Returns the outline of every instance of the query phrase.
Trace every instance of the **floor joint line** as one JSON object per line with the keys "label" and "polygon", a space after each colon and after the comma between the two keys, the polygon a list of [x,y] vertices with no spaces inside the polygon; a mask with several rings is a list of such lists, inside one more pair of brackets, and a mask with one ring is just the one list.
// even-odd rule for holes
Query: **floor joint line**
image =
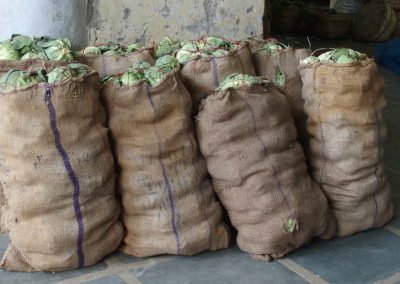
{"label": "floor joint line", "polygon": [[306,280],[310,283],[315,284],[330,284],[327,282],[319,276],[310,271],[294,261],[287,258],[282,258],[284,259],[279,259],[278,262],[283,265],[288,269],[297,274]]}
{"label": "floor joint line", "polygon": [[[115,256],[111,256],[104,261],[108,267],[105,269],[98,271],[86,274],[56,282],[56,284],[68,284],[73,283],[73,284],[77,283],[78,284],[84,282],[96,280],[109,276],[115,275],[119,275],[121,273],[125,273],[137,269],[141,269],[153,266],[159,263],[171,260],[174,257],[167,257],[151,258],[139,261],[134,263],[126,264],[119,261]],[[141,283],[138,279],[136,283]],[[128,284],[134,283],[135,282],[128,282]],[[136,279],[133,275],[131,276]]]}
{"label": "floor joint line", "polygon": [[399,236],[400,236],[400,229],[397,228],[391,225],[385,225],[383,228]]}

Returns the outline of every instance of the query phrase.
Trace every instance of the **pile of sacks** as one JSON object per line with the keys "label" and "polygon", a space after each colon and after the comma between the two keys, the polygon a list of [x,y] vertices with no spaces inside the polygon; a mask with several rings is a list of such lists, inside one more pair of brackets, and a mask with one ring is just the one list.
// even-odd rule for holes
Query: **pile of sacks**
{"label": "pile of sacks", "polygon": [[[56,271],[92,265],[119,248],[126,254],[142,257],[164,254],[187,255],[227,248],[230,243],[230,231],[222,216],[222,206],[227,210],[230,221],[238,232],[237,241],[240,248],[256,258],[269,261],[281,257],[306,244],[316,237],[329,238],[348,235],[385,224],[393,215],[389,187],[382,163],[383,145],[386,135],[382,112],[385,103],[382,80],[372,59],[349,49],[330,50],[318,56],[305,49],[293,49],[272,40],[251,39],[237,42],[211,36],[193,42],[166,38],[156,46],[105,44],[90,47],[78,52],[62,51],[66,56],[60,60],[12,58],[3,59],[0,45],[0,70],[4,74],[0,80],[0,169],[2,217],[1,228],[10,235],[11,243],[0,264],[3,269],[22,271]],[[41,51],[38,38],[10,38],[8,47]]]}

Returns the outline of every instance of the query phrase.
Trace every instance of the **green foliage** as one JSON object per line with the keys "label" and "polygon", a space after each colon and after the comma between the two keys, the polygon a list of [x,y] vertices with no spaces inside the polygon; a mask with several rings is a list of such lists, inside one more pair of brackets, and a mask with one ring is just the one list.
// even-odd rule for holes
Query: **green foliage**
{"label": "green foliage", "polygon": [[155,64],[156,67],[160,68],[164,68],[167,72],[171,72],[172,71],[176,68],[179,67],[179,63],[177,59],[173,56],[169,55],[165,55],[159,58],[158,58]]}
{"label": "green foliage", "polygon": [[130,68],[122,74],[116,74],[109,76],[105,77],[102,81],[102,83],[110,83],[122,86],[127,85],[133,85],[143,81],[149,82],[150,86],[154,87],[158,86],[160,82],[164,79],[167,74],[169,74],[179,66],[178,60],[174,57],[170,55],[164,55],[157,60],[154,66],[152,66],[147,62],[140,61],[136,63]]}
{"label": "green foliage", "polygon": [[292,234],[299,229],[298,221],[294,219],[290,218],[285,222],[284,229],[288,234]]}
{"label": "green foliage", "polygon": [[275,81],[276,86],[280,87],[284,87],[285,83],[285,75],[280,68],[276,68]]}
{"label": "green foliage", "polygon": [[222,91],[231,88],[235,89],[239,88],[243,86],[247,86],[249,87],[255,84],[266,84],[270,82],[268,80],[250,75],[244,74],[235,73],[228,76],[223,80],[220,83],[220,85],[218,89],[217,87],[217,91]]}
{"label": "green foliage", "polygon": [[177,50],[180,48],[181,48],[181,44],[180,40],[176,39],[168,38],[170,37],[165,37],[164,39],[160,41],[157,47],[156,52],[156,56],[157,58],[161,57],[165,55],[171,55]]}
{"label": "green foliage", "polygon": [[7,42],[8,43],[0,43],[0,60],[20,60],[20,55],[18,51],[13,48],[12,44]]}
{"label": "green foliage", "polygon": [[36,83],[36,81],[34,77],[30,76],[28,72],[16,70],[10,70],[0,78],[0,90],[2,90],[6,92],[10,92],[16,89],[27,87]]}
{"label": "green foliage", "polygon": [[306,58],[301,61],[301,64],[305,64],[321,62],[322,63],[347,63],[358,62],[363,60],[367,58],[367,56],[366,55],[351,49],[341,48],[337,49],[333,49],[318,56],[319,57],[311,56]]}
{"label": "green foliage", "polygon": [[183,65],[189,61],[195,58],[209,58],[213,56],[216,57],[227,56],[231,50],[233,50],[238,47],[238,43],[231,42],[219,37],[207,37],[198,41],[185,41],[181,43],[181,47],[176,53],[176,57],[179,63]]}
{"label": "green foliage", "polygon": [[52,84],[59,83],[72,78],[81,77],[89,74],[92,72],[90,68],[84,64],[78,63],[72,63],[65,66],[56,67],[52,69],[48,70],[43,69],[39,69],[33,72],[29,71],[11,70],[5,74],[0,78],[0,90],[5,92],[9,92],[32,85],[38,83],[47,83]]}
{"label": "green foliage", "polygon": [[58,61],[72,61],[73,57],[71,51],[71,42],[67,39],[54,39],[47,37],[38,37],[19,35],[13,35],[11,39],[1,42],[0,43],[0,60],[15,60],[38,59]]}
{"label": "green foliage", "polygon": [[71,69],[63,66],[64,67],[57,67],[53,69],[49,72],[47,74],[47,82],[51,84],[58,83],[73,77],[73,73]]}
{"label": "green foliage", "polygon": [[101,56],[99,55],[109,56],[124,55],[138,51],[144,48],[141,44],[137,43],[133,43],[129,45],[126,47],[122,45],[114,43],[110,43],[106,44],[103,44],[95,46],[89,46],[84,49],[83,50],[78,52],[79,55],[88,56]]}
{"label": "green foliage", "polygon": [[282,46],[278,44],[270,42],[268,42],[262,46],[260,50],[262,50],[266,51],[269,55],[273,55],[278,53],[281,49],[282,51]]}

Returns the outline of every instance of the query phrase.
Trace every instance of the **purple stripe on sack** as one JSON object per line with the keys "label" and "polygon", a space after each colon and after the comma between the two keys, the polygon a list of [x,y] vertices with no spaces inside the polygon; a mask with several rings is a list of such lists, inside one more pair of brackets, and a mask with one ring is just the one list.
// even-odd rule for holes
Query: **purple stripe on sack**
{"label": "purple stripe on sack", "polygon": [[[159,161],[162,171],[163,176],[167,190],[170,205],[171,215],[171,220],[174,234],[176,239],[177,247],[177,254],[179,255],[181,252],[181,248],[180,239],[177,227],[176,220],[176,208],[174,203],[171,185],[168,177],[166,171],[165,167],[162,161],[161,154],[162,156],[162,150],[160,150],[159,155]],[[159,142],[159,146],[161,149],[161,145]]]}
{"label": "purple stripe on sack", "polygon": [[[376,122],[377,130],[377,134],[378,152],[378,156],[376,166],[374,170],[374,172],[375,178],[376,176],[378,191],[381,182],[380,181],[379,175],[377,171],[378,171],[378,168],[381,162],[381,150],[380,131],[380,122],[379,117],[377,111],[375,111]],[[374,202],[375,208],[375,212],[373,220],[372,227],[376,226],[375,225],[377,215],[378,211],[378,204],[374,193],[372,196]]]}
{"label": "purple stripe on sack", "polygon": [[[163,151],[161,141],[160,135],[158,133],[156,128],[155,127],[155,131],[157,139],[159,151],[158,156],[159,163],[161,168],[163,177],[165,182],[165,186],[167,191],[170,207],[171,213],[171,220],[173,232],[175,236],[177,249],[177,255],[181,255],[181,244],[178,230],[176,220],[176,208],[173,197],[171,184],[165,168],[165,166],[162,160],[162,155]],[[148,100],[154,112],[156,111],[156,108],[153,100],[151,96],[151,88],[148,84],[146,87]]]}
{"label": "purple stripe on sack", "polygon": [[156,108],[153,100],[151,96],[151,87],[148,85],[146,85],[147,96],[150,104],[154,112],[156,109]]}
{"label": "purple stripe on sack", "polygon": [[213,57],[211,58],[212,68],[212,73],[215,87],[218,88],[219,86],[218,72],[216,71],[218,70],[217,63],[215,57]]}
{"label": "purple stripe on sack", "polygon": [[62,158],[65,168],[72,183],[74,190],[73,194],[73,198],[75,213],[78,225],[77,250],[79,261],[79,267],[83,267],[84,263],[83,243],[84,229],[82,214],[79,202],[80,189],[80,185],[77,177],[71,165],[68,155],[63,147],[61,143],[61,139],[59,131],[57,126],[56,113],[52,100],[52,91],[51,87],[47,86],[44,98],[45,103],[48,109],[50,122],[50,126],[54,136],[55,141],[55,145],[59,153]]}

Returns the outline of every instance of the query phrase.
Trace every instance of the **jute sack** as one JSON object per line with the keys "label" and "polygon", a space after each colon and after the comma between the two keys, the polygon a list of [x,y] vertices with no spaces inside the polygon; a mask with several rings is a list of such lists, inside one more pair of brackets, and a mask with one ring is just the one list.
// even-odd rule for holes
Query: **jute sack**
{"label": "jute sack", "polygon": [[[300,62],[300,60],[310,56],[310,50],[304,49],[285,48],[281,50],[276,54],[270,55],[264,50],[258,50],[253,55],[255,67],[257,75],[266,77],[276,85],[288,98],[291,106],[293,116],[298,134],[298,140],[303,147],[306,153],[308,153],[308,136],[306,127],[307,119],[303,108],[304,106],[304,101],[302,98],[302,83],[300,75],[297,68]],[[277,84],[277,72],[283,72],[284,80],[284,84],[282,85]]]}
{"label": "jute sack", "polygon": [[273,38],[268,39],[264,39],[260,37],[256,36],[252,36],[254,37],[250,37],[244,40],[245,41],[249,43],[249,47],[252,54],[261,48],[262,48],[263,45],[268,42],[275,42],[277,41]]}
{"label": "jute sack", "polygon": [[120,73],[125,71],[129,68],[135,63],[141,61],[145,61],[153,65],[155,61],[154,58],[155,58],[154,47],[144,48],[139,51],[123,55],[113,55],[107,56],[103,55],[95,56],[77,56],[76,59],[79,62],[89,66],[91,69],[96,70],[99,74],[100,78],[103,78],[107,76]]}
{"label": "jute sack", "polygon": [[197,135],[201,152],[203,154],[216,191],[223,205],[228,211],[232,223],[238,231],[237,241],[240,248],[258,258],[269,260],[281,257],[306,243],[316,236],[327,238],[334,237],[336,230],[336,224],[322,191],[309,177],[302,148],[296,141],[296,131],[290,112],[290,107],[286,98],[273,86],[254,85],[250,88],[246,87],[218,92],[205,100],[197,118]]}
{"label": "jute sack", "polygon": [[[51,68],[68,64],[71,62],[59,61],[49,61],[38,59],[30,59],[28,60],[0,60],[0,77],[7,73],[10,69],[23,70],[33,70],[42,68],[45,69]],[[0,185],[0,233],[7,233],[6,225],[8,217],[3,216],[2,210],[6,210],[5,205],[5,201],[3,191],[1,184]]]}
{"label": "jute sack", "polygon": [[198,107],[202,99],[210,95],[224,78],[234,73],[240,73],[252,75],[255,75],[255,70],[253,64],[248,42],[242,42],[237,49],[229,51],[228,55],[216,57],[202,58],[198,57],[187,62],[182,68],[180,73],[182,80],[192,97],[193,107],[193,111],[197,114]]}
{"label": "jute sack", "polygon": [[104,110],[100,103],[98,91],[99,81],[97,72],[84,77],[71,79],[55,85],[38,84],[9,93],[0,93],[0,138],[0,176],[8,206],[14,222],[8,225],[11,242],[0,264],[2,269],[21,271],[56,271],[93,265],[118,247],[123,237],[123,228],[118,219],[120,208],[114,193],[115,182],[114,163],[107,136],[107,130],[101,120]]}
{"label": "jute sack", "polygon": [[214,189],[208,177],[204,161],[199,153],[197,143],[194,136],[190,113],[191,105],[190,95],[180,81],[176,73],[171,73],[156,87],[152,88],[144,81],[134,85],[120,86],[110,83],[105,85],[102,91],[103,100],[106,106],[110,131],[119,172],[118,183],[123,205],[122,218],[126,231],[123,252],[141,257],[164,254],[193,255],[202,251],[227,248],[229,240],[229,234],[221,219],[221,208],[215,197]]}
{"label": "jute sack", "polygon": [[381,226],[390,220],[393,215],[393,207],[390,201],[390,189],[384,169],[383,160],[383,148],[387,133],[382,115],[382,111],[386,103],[383,92],[384,83],[373,60],[368,59],[360,62],[341,64],[314,64],[303,65],[299,67],[303,82],[303,97],[305,101],[305,110],[308,116],[308,130],[310,137],[310,163],[314,179],[319,183],[327,196],[331,207],[338,221],[338,236],[347,236],[363,230]]}
{"label": "jute sack", "polygon": [[267,43],[272,42],[274,43],[278,42],[277,39],[273,38],[264,39],[260,37],[254,36],[249,38],[248,38],[244,41],[246,41],[249,43],[249,47],[252,54],[252,55],[260,49]]}

